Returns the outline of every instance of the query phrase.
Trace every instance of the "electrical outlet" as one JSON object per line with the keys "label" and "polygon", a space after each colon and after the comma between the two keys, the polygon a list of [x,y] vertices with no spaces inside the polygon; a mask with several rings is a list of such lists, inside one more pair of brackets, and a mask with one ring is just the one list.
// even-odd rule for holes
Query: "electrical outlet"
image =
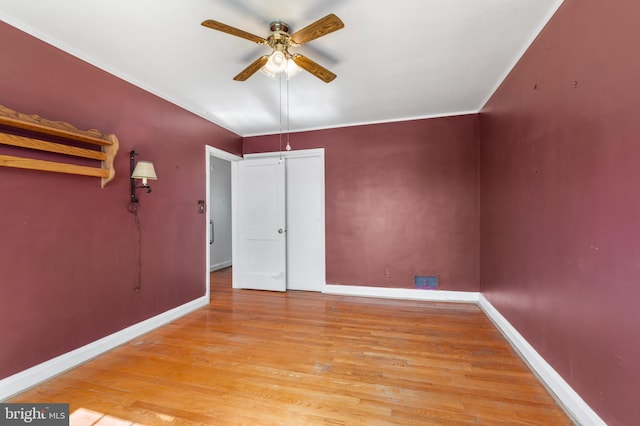
{"label": "electrical outlet", "polygon": [[387,279],[391,277],[391,272],[389,268],[385,268],[384,271],[384,277]]}

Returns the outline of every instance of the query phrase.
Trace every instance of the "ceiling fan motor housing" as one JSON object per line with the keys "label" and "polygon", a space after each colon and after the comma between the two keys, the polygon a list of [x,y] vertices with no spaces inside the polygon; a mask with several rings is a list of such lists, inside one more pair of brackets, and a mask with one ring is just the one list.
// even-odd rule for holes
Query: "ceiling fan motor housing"
{"label": "ceiling fan motor housing", "polygon": [[270,31],[273,32],[283,32],[288,34],[289,32],[289,25],[283,22],[277,21],[270,23]]}
{"label": "ceiling fan motor housing", "polygon": [[289,55],[287,50],[290,46],[294,45],[291,40],[291,37],[288,32],[289,28],[288,24],[281,22],[273,22],[270,24],[271,34],[267,38],[267,42],[268,46],[277,51],[281,51],[288,55]]}

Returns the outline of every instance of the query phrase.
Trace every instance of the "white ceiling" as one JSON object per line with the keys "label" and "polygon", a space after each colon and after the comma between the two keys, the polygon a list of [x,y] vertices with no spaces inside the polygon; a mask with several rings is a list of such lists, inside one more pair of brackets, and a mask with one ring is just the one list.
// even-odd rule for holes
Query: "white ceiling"
{"label": "white ceiling", "polygon": [[[213,19],[266,38],[272,21],[280,20],[288,23],[292,33],[330,13],[335,13],[345,24],[345,28],[291,50],[305,55],[337,74],[337,78],[328,85],[305,71],[289,80],[289,128],[294,131],[442,116],[478,112],[559,6],[563,0],[287,0],[0,0],[0,19],[80,58],[203,117],[242,136],[277,133],[281,130],[279,82],[258,72],[245,82],[236,82],[231,79],[259,56],[269,53],[269,48],[199,25],[204,19]],[[283,112],[286,108],[286,79],[283,85]],[[281,127],[286,131],[286,117]]]}

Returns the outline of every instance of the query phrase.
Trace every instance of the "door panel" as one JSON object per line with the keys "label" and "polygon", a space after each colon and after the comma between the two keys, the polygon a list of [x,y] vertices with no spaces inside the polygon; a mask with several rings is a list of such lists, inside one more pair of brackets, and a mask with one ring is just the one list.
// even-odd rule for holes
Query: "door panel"
{"label": "door panel", "polygon": [[286,158],[287,200],[287,288],[292,290],[323,291],[325,284],[324,208],[324,164],[323,157],[319,155],[312,155],[303,157]]}
{"label": "door panel", "polygon": [[286,248],[285,219],[285,163],[278,158],[243,160],[236,167],[237,197],[237,207],[234,213],[238,235],[237,248],[238,258],[234,260],[234,274],[237,278],[234,282],[234,287],[240,288],[281,291],[286,291]]}

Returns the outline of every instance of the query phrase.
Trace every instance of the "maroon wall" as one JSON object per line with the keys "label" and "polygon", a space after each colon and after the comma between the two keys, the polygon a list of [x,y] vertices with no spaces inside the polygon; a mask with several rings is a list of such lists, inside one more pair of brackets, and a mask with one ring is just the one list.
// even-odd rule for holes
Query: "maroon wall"
{"label": "maroon wall", "polygon": [[[378,286],[404,288],[414,287],[414,275],[439,274],[442,290],[478,291],[479,233],[478,198],[478,119],[475,115],[341,128],[292,134],[291,141],[294,149],[325,148],[326,280],[332,284]],[[245,137],[244,144],[245,154],[278,150],[278,136]],[[390,276],[385,277],[385,269],[389,270]]]}
{"label": "maroon wall", "polygon": [[[201,296],[205,293],[205,242],[206,225],[204,216],[197,213],[197,199],[205,199],[205,143],[236,153],[241,153],[241,138],[190,113],[120,80],[0,22],[0,104],[21,112],[69,122],[81,129],[95,128],[118,136],[121,146],[116,162],[116,179],[102,190],[98,178],[5,168],[0,168],[0,319],[2,342],[0,346],[0,379]],[[133,215],[127,211],[129,192],[129,151],[134,148],[140,152],[139,158],[153,161],[159,178],[151,194],[139,193],[142,242],[142,289],[134,292],[137,280],[136,235]]]}
{"label": "maroon wall", "polygon": [[640,179],[640,131],[639,110],[640,68],[638,20],[640,5],[637,1],[566,0],[556,15],[482,111],[480,118],[481,150],[481,291],[605,421],[612,425],[640,424],[640,342],[638,331],[640,320],[640,243],[640,199],[636,187]]}

